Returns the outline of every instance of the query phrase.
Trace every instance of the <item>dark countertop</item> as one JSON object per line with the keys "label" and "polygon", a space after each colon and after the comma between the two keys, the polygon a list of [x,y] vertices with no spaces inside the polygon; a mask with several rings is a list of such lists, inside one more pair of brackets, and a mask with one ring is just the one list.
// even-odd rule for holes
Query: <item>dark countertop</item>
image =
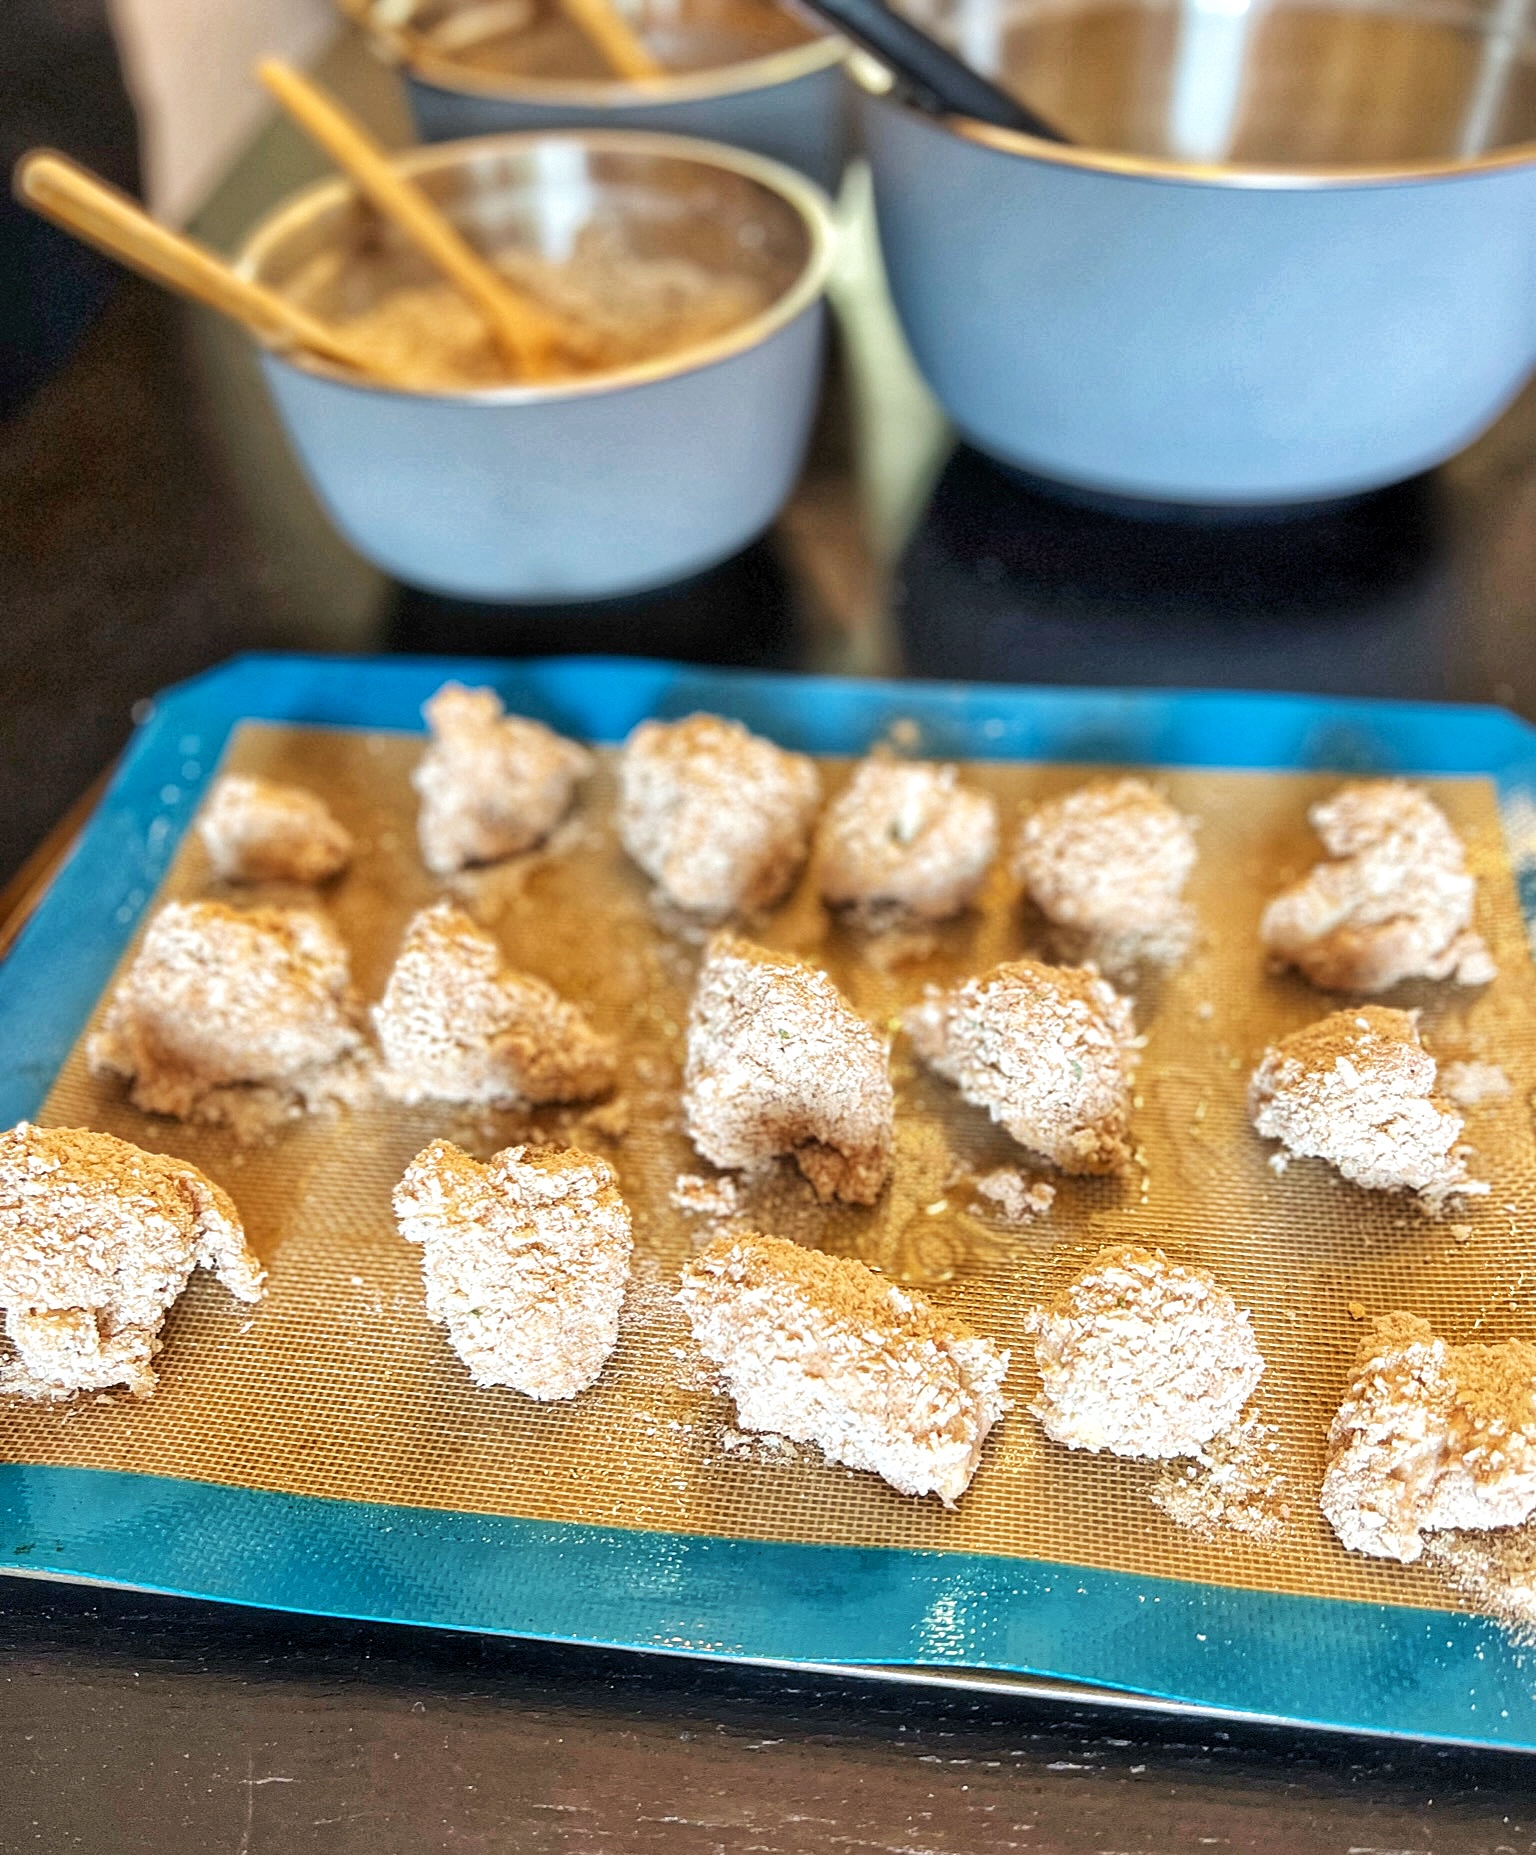
{"label": "dark countertop", "polygon": [[[242,648],[616,651],[791,667],[1025,681],[1250,686],[1502,702],[1536,717],[1536,393],[1527,394],[1479,445],[1433,476],[1342,507],[1247,522],[1095,507],[1015,480],[950,441],[905,367],[858,246],[844,288],[846,328],[806,482],[772,536],[692,585],[642,600],[534,613],[465,607],[388,584],[335,540],[287,459],[240,340],[130,280],[67,368],[0,431],[0,486],[8,519],[0,572],[9,697],[0,713],[0,877],[12,871],[124,741],[135,701]],[[958,1694],[287,1617],[11,1579],[0,1590],[0,1849],[192,1852],[667,1849],[792,1855],[1017,1850],[1522,1851],[1536,1847],[1532,1765],[1517,1758],[1151,1720],[1057,1702]],[[231,176],[200,225],[221,243],[314,165],[276,125]],[[325,75],[387,129],[401,130],[390,81],[344,43]]]}
{"label": "dark countertop", "polygon": [[1536,1842],[1530,1767],[1517,1759],[1272,1732],[1174,1728],[1059,1706],[437,1633],[275,1616],[169,1600],[12,1582],[0,1618],[0,1847],[12,1851],[112,1850],[112,1854],[365,1855],[657,1850],[676,1855],[984,1855],[1034,1849],[1053,1855],[1165,1855],[1203,1848],[1294,1855],[1387,1855],[1387,1851],[1524,1855]]}

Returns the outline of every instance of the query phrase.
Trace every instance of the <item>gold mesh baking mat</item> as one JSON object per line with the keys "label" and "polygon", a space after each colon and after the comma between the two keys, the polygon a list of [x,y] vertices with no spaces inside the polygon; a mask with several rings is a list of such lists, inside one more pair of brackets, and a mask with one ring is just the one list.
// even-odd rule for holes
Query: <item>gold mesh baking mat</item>
{"label": "gold mesh baking mat", "polygon": [[[552,848],[453,885],[518,966],[543,975],[622,1040],[627,1133],[569,1110],[524,1115],[389,1108],[314,1118],[244,1151],[225,1133],[139,1115],[73,1051],[38,1118],[101,1128],[191,1160],[232,1191],[270,1276],[269,1298],[251,1310],[200,1274],[167,1322],[157,1394],[0,1409],[0,1457],[32,1463],[108,1468],[307,1495],[684,1533],[1001,1554],[1288,1593],[1444,1607],[1452,1602],[1432,1572],[1346,1556],[1315,1510],[1323,1438],[1362,1328],[1350,1309],[1416,1311],[1455,1341],[1529,1333],[1536,1292],[1531,1091],[1536,1082],[1533,975],[1490,782],[1475,778],[1427,782],[1467,841],[1481,881],[1480,922],[1501,968],[1490,989],[1403,988],[1391,1002],[1423,1005],[1425,1036],[1438,1056],[1500,1063],[1513,1091],[1469,1113],[1468,1134],[1492,1193],[1438,1224],[1404,1201],[1355,1190],[1312,1161],[1276,1176],[1243,1114],[1246,1077],[1266,1041],[1331,1008],[1303,982],[1266,975],[1255,933],[1264,899],[1319,854],[1304,811],[1336,778],[1169,770],[1158,780],[1199,823],[1201,860],[1191,886],[1205,940],[1182,969],[1138,994],[1147,1039],[1134,1125],[1143,1163],[1122,1181],[1059,1180],[1054,1210],[1026,1232],[1008,1232],[965,1215],[966,1193],[945,1195],[950,1171],[1019,1162],[1019,1149],[896,1048],[900,1136],[895,1185],[873,1211],[820,1210],[787,1166],[748,1201],[759,1222],[925,1283],[933,1300],[1012,1348],[1011,1410],[957,1511],[899,1496],[875,1479],[737,1433],[730,1404],[713,1391],[669,1292],[701,1224],[669,1203],[676,1174],[703,1168],[680,1131],[677,1100],[686,1005],[699,947],[660,926],[613,833],[610,754]],[[1257,1401],[1279,1432],[1294,1517],[1279,1544],[1180,1530],[1148,1501],[1157,1467],[1069,1452],[1047,1442],[1026,1408],[1037,1386],[1022,1317],[1104,1241],[1131,1235],[1213,1269],[1252,1312],[1268,1367]],[[439,1133],[483,1156],[521,1138],[568,1140],[608,1155],[635,1214],[636,1265],[619,1346],[598,1385],[572,1402],[541,1406],[509,1390],[478,1390],[424,1311],[417,1252],[395,1233],[389,1195],[409,1157]],[[440,891],[416,858],[410,773],[420,737],[244,725],[226,764],[320,790],[362,843],[357,865],[325,899],[347,940],[363,996],[377,998],[408,915]],[[861,1011],[881,1021],[924,988],[1026,950],[1031,927],[1001,868],[976,912],[922,943],[869,939],[826,919],[807,884],[761,929],[761,939],[822,961]],[[1082,781],[1086,768],[979,762],[966,769],[1005,809]],[[164,885],[165,897],[214,893],[200,846],[190,833]]]}

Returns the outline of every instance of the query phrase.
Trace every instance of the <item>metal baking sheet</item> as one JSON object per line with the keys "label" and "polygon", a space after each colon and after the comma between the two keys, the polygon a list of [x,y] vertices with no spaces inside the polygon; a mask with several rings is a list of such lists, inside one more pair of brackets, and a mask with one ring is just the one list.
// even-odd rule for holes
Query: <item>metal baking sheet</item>
{"label": "metal baking sheet", "polygon": [[[1536,1744],[1536,1713],[1522,1656],[1495,1626],[1461,1611],[1430,1572],[1345,1556],[1314,1510],[1322,1437],[1359,1329],[1349,1305],[1422,1311],[1454,1338],[1530,1331],[1536,1000],[1520,901],[1534,736],[1497,712],[1263,698],[950,689],[733,676],[635,664],[465,665],[248,660],[161,701],[82,845],[0,976],[0,1029],[28,1061],[5,1081],[7,1115],[95,1125],[194,1160],[235,1193],[273,1280],[255,1319],[201,1279],[172,1316],[156,1398],[0,1410],[0,1565],[309,1609],[770,1660],[920,1664],[1061,1679],[1252,1716],[1505,1744]],[[623,1039],[631,1129],[618,1140],[560,1116],[387,1110],[297,1126],[263,1148],[139,1115],[79,1061],[80,1033],[154,896],[208,892],[208,872],[186,826],[216,764],[292,777],[325,792],[366,848],[331,900],[365,996],[376,996],[407,915],[437,891],[415,857],[408,771],[421,747],[414,710],[451,668],[570,731],[611,743],[642,715],[714,708],[827,759],[827,777],[897,723],[928,752],[964,758],[1008,811],[1101,765],[1149,766],[1201,826],[1201,946],[1181,971],[1141,993],[1140,1165],[1124,1181],[1065,1181],[1050,1219],[1020,1234],[943,1210],[947,1175],[1019,1157],[985,1120],[898,1056],[901,1135],[894,1188],[873,1212],[822,1212],[784,1175],[761,1193],[759,1221],[880,1264],[1015,1348],[1011,1414],[956,1514],[797,1452],[788,1462],[735,1445],[730,1409],[704,1382],[667,1292],[693,1227],[668,1201],[673,1177],[696,1164],[675,1122],[681,1025],[696,949],[659,926],[612,836],[606,764],[552,852],[464,880],[461,899],[496,931],[513,962],[543,973]],[[1405,988],[1439,1054],[1501,1062],[1515,1088],[1468,1123],[1491,1192],[1457,1232],[1304,1166],[1276,1179],[1242,1115],[1243,1082],[1264,1040],[1327,1008],[1305,985],[1264,976],[1253,932],[1264,896],[1315,856],[1305,805],[1344,771],[1424,774],[1469,841],[1501,977],[1487,993]],[[1215,1268],[1249,1307],[1270,1367],[1259,1401],[1279,1430],[1297,1513],[1279,1545],[1197,1537],[1170,1524],[1146,1499],[1154,1468],[1057,1450],[1023,1410],[1033,1386],[1021,1315],[1104,1241],[1128,1234]],[[423,1312],[415,1254],[394,1235],[387,1194],[406,1159],[438,1132],[483,1153],[521,1137],[577,1138],[609,1154],[637,1213],[637,1278],[618,1353],[595,1390],[559,1407],[476,1390]],[[825,917],[806,885],[761,936],[824,962],[865,1013],[883,1019],[924,985],[1022,951],[1030,928],[1001,869],[973,915],[898,962]]]}

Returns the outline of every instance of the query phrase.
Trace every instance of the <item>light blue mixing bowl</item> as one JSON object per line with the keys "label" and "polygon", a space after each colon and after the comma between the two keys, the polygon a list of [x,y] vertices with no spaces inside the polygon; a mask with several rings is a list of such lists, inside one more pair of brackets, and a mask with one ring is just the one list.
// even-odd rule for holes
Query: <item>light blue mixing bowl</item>
{"label": "light blue mixing bowl", "polygon": [[[1536,149],[1526,143],[1479,152],[1282,166],[1059,146],[988,128],[939,122],[895,100],[873,72],[856,68],[882,246],[895,305],[920,369],[962,434],[1002,462],[1091,490],[1160,501],[1236,505],[1309,501],[1369,490],[1435,466],[1474,439],[1514,399],[1536,366]],[[1323,155],[1368,133],[1389,152],[1439,135],[1429,96],[1405,92],[1402,62],[1349,72],[1352,90],[1327,63],[1285,74],[1253,135],[1262,148],[1297,138],[1287,105]],[[1143,65],[1138,80],[1103,84],[1103,97],[1143,111],[1135,134],[1167,138],[1176,85]],[[1214,60],[1184,104],[1189,139],[1221,104],[1252,95],[1255,79]],[[1174,44],[1192,9],[1127,8],[1126,44]],[[1088,87],[1066,55],[1027,95],[1038,107],[1064,113]],[[1468,30],[1467,112],[1493,58]],[[1351,106],[1372,123],[1324,123],[1320,111]],[[1447,58],[1440,58],[1442,112],[1454,88]],[[1437,71],[1431,45],[1416,80],[1428,86]],[[1028,50],[1044,59],[1051,43],[1041,35]]]}
{"label": "light blue mixing bowl", "polygon": [[391,23],[394,7],[345,0],[346,8],[366,26],[379,50],[402,69],[409,107],[422,141],[439,141],[513,130],[588,127],[643,130],[692,136],[739,146],[796,168],[835,192],[847,155],[851,98],[841,69],[845,42],[786,21],[770,0],[640,0],[626,10],[670,69],[666,77],[628,82],[601,73],[596,56],[568,23],[563,30],[579,73],[583,53],[594,69],[579,76],[548,49],[538,69],[518,68],[518,42],[541,29],[547,39],[560,9],[532,0],[465,6],[454,0],[418,0],[403,24]]}
{"label": "light blue mixing bowl", "polygon": [[[577,601],[636,592],[703,570],[744,546],[770,524],[794,485],[808,440],[820,385],[825,285],[836,235],[826,198],[798,173],[739,150],[678,138],[596,131],[562,135],[517,134],[420,149],[398,159],[468,233],[490,248],[525,245],[555,257],[593,216],[624,231],[647,256],[675,256],[760,278],[771,298],[762,313],[703,346],[572,381],[457,392],[414,391],[375,385],[315,362],[262,353],[263,373],[296,454],[339,531],[365,557],[398,580],[455,596],[501,602]],[[310,187],[279,207],[251,233],[238,259],[242,271],[331,316],[360,312],[392,288],[431,277],[416,254],[338,179]]]}

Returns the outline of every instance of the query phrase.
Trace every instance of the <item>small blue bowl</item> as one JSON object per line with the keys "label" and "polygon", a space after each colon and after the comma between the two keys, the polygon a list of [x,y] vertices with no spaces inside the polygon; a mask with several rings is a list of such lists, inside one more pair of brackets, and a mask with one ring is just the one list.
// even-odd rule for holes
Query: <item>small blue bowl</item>
{"label": "small blue bowl", "polygon": [[[825,290],[837,236],[828,201],[800,174],[735,148],[638,133],[511,134],[411,151],[398,162],[482,246],[539,248],[570,239],[593,215],[632,233],[646,252],[758,277],[770,294],[763,311],[711,341],[651,360],[557,382],[449,392],[379,386],[315,359],[261,353],[263,373],[296,454],[339,531],[364,557],[403,582],[458,597],[500,602],[583,601],[647,590],[705,569],[743,547],[771,523],[792,489],[809,439],[820,384]],[[340,179],[297,193],[254,228],[237,259],[241,271],[324,314],[358,313],[392,289],[432,277],[423,260]]]}
{"label": "small blue bowl", "polygon": [[[738,146],[792,166],[835,193],[847,157],[851,101],[841,66],[848,47],[842,39],[793,27],[770,0],[663,0],[649,8],[641,1],[638,21],[671,69],[664,77],[631,82],[604,75],[572,76],[516,69],[505,51],[522,36],[509,13],[536,31],[541,15],[535,0],[506,0],[499,6],[452,8],[428,0],[414,8],[407,26],[388,25],[384,9],[349,0],[347,10],[359,18],[381,54],[400,67],[415,124],[422,141],[439,141],[514,130],[579,128],[630,129],[691,136]],[[578,42],[574,55],[578,67],[585,47]]]}

